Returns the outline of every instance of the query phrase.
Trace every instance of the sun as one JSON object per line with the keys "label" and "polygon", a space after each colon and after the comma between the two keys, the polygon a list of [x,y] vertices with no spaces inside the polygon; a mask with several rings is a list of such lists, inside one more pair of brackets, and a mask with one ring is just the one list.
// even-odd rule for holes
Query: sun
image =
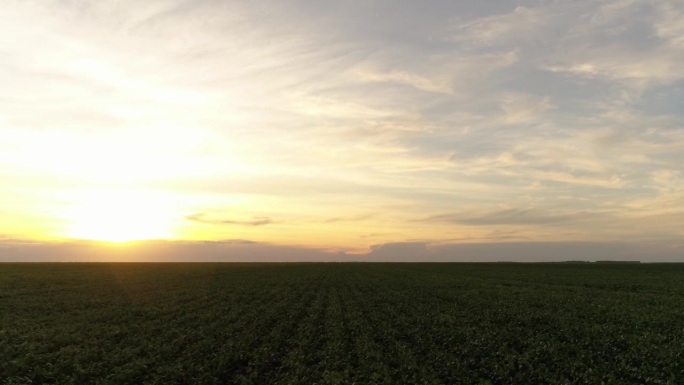
{"label": "sun", "polygon": [[172,238],[173,207],[168,204],[168,200],[161,196],[150,193],[135,191],[109,190],[107,191],[91,191],[79,194],[78,203],[69,209],[66,215],[68,224],[64,235],[69,238],[112,242],[116,243],[143,240]]}

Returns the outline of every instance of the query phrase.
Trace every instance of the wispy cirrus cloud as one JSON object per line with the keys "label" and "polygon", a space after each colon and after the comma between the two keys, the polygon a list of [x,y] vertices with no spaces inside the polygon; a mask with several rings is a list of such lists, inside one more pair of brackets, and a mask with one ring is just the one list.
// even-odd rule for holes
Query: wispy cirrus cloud
{"label": "wispy cirrus cloud", "polygon": [[79,204],[61,198],[78,189],[126,187],[173,195],[183,236],[220,237],[228,230],[261,241],[277,236],[304,245],[308,236],[335,247],[365,250],[370,244],[398,244],[417,239],[428,242],[509,241],[610,241],[627,236],[672,243],[681,236],[678,205],[684,190],[684,138],[683,5],[677,1],[642,2],[625,0],[556,2],[433,2],[429,7],[416,2],[316,3],[293,0],[255,4],[233,1],[168,1],[103,3],[25,2],[8,4],[0,16],[0,181],[4,185],[1,233],[50,235],[50,231],[69,222],[69,207]]}
{"label": "wispy cirrus cloud", "polygon": [[353,216],[347,216],[335,217],[327,218],[322,221],[324,223],[351,222],[354,222],[363,221],[371,218],[375,215],[371,214],[361,214],[363,215]]}
{"label": "wispy cirrus cloud", "polygon": [[249,226],[262,226],[274,223],[272,219],[268,217],[255,217],[250,220],[219,219],[214,218],[204,213],[197,213],[185,217],[185,219],[195,222],[210,224],[234,225]]}
{"label": "wispy cirrus cloud", "polygon": [[527,208],[527,209],[514,208],[478,213],[449,213],[436,215],[421,219],[421,221],[434,222],[447,222],[470,225],[479,226],[516,225],[545,225],[566,224],[571,222],[591,220],[593,216],[598,215],[598,213],[592,212],[565,212],[557,213],[540,210]]}

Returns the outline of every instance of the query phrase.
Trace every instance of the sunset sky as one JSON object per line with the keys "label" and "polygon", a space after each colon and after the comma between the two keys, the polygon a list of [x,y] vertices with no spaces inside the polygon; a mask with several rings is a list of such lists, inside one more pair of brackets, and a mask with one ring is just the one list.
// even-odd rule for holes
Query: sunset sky
{"label": "sunset sky", "polygon": [[[684,2],[678,0],[566,1],[185,1],[40,1],[5,1],[0,12],[0,260],[93,260],[120,258],[131,247],[140,260],[349,260],[492,260],[631,259],[684,262]],[[92,251],[95,246],[107,249],[102,255]]]}

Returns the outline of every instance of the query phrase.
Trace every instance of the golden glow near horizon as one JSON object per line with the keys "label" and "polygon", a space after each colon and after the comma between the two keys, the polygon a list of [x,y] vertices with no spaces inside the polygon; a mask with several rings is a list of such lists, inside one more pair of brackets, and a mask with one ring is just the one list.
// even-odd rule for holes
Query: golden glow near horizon
{"label": "golden glow near horizon", "polygon": [[90,191],[79,196],[76,204],[65,213],[67,228],[63,236],[68,238],[114,242],[120,242],[155,239],[171,239],[175,237],[173,230],[173,220],[176,215],[174,207],[160,197],[153,194],[131,191],[105,190],[101,191]]}
{"label": "golden glow near horizon", "polygon": [[[0,239],[81,239],[118,242],[155,239],[189,240],[228,240],[362,252],[373,245],[523,242],[651,242],[677,247],[684,242],[684,116],[681,109],[684,53],[681,36],[684,4],[671,0],[644,5],[622,1],[539,2],[517,5],[506,2],[445,2],[434,10],[416,3],[397,5],[389,1],[319,7],[295,1],[268,1],[258,6],[241,1],[47,2],[29,0],[3,5],[0,22]],[[647,28],[649,38],[633,40]]]}

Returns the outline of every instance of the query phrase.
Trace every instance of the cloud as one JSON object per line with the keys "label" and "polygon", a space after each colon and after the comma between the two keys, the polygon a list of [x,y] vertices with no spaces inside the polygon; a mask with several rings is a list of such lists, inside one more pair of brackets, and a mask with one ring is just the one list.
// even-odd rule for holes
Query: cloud
{"label": "cloud", "polygon": [[451,39],[469,44],[478,44],[490,46],[514,42],[527,41],[534,39],[543,38],[543,36],[536,36],[539,30],[551,25],[560,15],[547,12],[547,10],[541,7],[537,8],[532,8],[524,6],[518,6],[511,12],[483,17],[472,21],[464,22],[457,26],[457,29]]}
{"label": "cloud", "polygon": [[592,261],[603,260],[624,260],[648,262],[676,262],[682,260],[681,252],[682,244],[647,244],[595,242],[508,242],[504,243],[466,243],[462,244],[436,243],[432,244],[420,243],[400,243],[375,246],[366,257],[368,261],[380,261],[457,262],[556,262],[576,260]]}
{"label": "cloud", "polygon": [[291,246],[281,246],[244,240],[208,241],[145,241],[116,245],[111,245],[88,241],[52,242],[40,242],[8,247],[4,243],[0,243],[0,261],[5,262],[251,262],[326,261],[334,260],[338,255],[315,249]]}
{"label": "cloud", "polygon": [[683,13],[682,7],[675,2],[666,1],[654,3],[646,3],[634,1],[608,2],[599,8],[587,8],[583,14],[582,32],[577,25],[575,31],[565,43],[568,49],[558,55],[556,64],[551,63],[542,67],[550,71],[605,80],[632,86],[643,87],[675,81],[684,78],[684,72],[678,64],[684,57],[684,51],[676,32],[681,26],[676,16]]}
{"label": "cloud", "polygon": [[418,261],[424,258],[428,244],[424,242],[394,242],[392,243],[379,244],[370,246],[370,251],[364,258],[370,261],[396,261],[400,262],[405,261]]}
{"label": "cloud", "polygon": [[391,71],[386,73],[359,72],[357,76],[363,81],[370,82],[394,82],[408,85],[420,90],[431,92],[448,94],[453,92],[453,91],[449,84],[441,84],[429,79],[410,72],[402,71]]}
{"label": "cloud", "polygon": [[185,217],[185,219],[195,222],[205,223],[210,224],[225,224],[230,225],[253,226],[262,226],[274,223],[272,219],[268,217],[255,217],[251,220],[239,220],[221,219],[217,219],[207,218],[205,213],[197,213]]}
{"label": "cloud", "polygon": [[516,225],[550,225],[581,221],[590,219],[599,214],[595,212],[549,212],[537,209],[523,209],[515,208],[479,213],[450,213],[431,216],[423,219],[420,221],[433,222],[446,222],[477,226]]}
{"label": "cloud", "polygon": [[665,41],[666,41],[669,46],[680,49],[684,49],[684,9],[679,3],[673,2],[660,2],[658,7],[659,17],[654,24],[654,28],[658,36]]}
{"label": "cloud", "polygon": [[530,122],[539,118],[544,112],[556,107],[550,102],[548,97],[538,100],[529,100],[532,98],[528,95],[519,95],[511,94],[503,97],[500,106],[504,113],[502,118],[503,122],[517,124]]}
{"label": "cloud", "polygon": [[322,219],[322,223],[327,223],[350,222],[354,222],[363,221],[371,218],[375,215],[371,214],[365,214],[361,215],[353,216],[335,217],[327,218],[323,220]]}
{"label": "cloud", "polygon": [[[171,195],[179,213],[193,213],[181,224],[193,235],[195,225],[218,237],[230,225],[238,237],[268,238],[272,223],[293,244],[308,244],[310,236],[332,248],[361,250],[371,243],[399,244],[415,239],[430,245],[424,250],[415,245],[394,246],[403,253],[427,253],[436,243],[451,240],[522,241],[571,240],[612,242],[622,237],[668,242],[681,236],[679,210],[684,184],[680,170],[684,162],[683,45],[684,9],[679,1],[571,1],[475,2],[393,3],[385,0],[360,3],[266,2],[257,6],[237,1],[116,3],[18,2],[7,5],[0,16],[0,182],[4,207],[0,231],[26,237],[58,233],[77,203],[64,200],[79,190],[128,187]],[[376,251],[389,256],[389,246]]]}
{"label": "cloud", "polygon": [[[604,260],[650,260],[656,255],[661,256],[662,251],[660,247],[645,248],[637,251],[627,244],[611,243],[560,242],[556,243],[545,242],[533,243],[519,242],[521,243],[498,243],[447,245],[437,246],[430,257],[436,260],[450,260],[491,262],[504,261],[553,262],[572,260],[584,260],[589,261]],[[674,253],[668,253],[667,258],[674,260]]]}
{"label": "cloud", "polygon": [[0,262],[494,262],[503,261],[526,262],[550,262],[572,260],[639,260],[643,262],[682,262],[682,242],[660,243],[638,242],[517,242],[495,243],[396,242],[373,245],[367,253],[348,254],[342,251],[283,245],[237,239],[217,241],[144,241],[115,245],[89,241],[41,242],[0,240]]}

